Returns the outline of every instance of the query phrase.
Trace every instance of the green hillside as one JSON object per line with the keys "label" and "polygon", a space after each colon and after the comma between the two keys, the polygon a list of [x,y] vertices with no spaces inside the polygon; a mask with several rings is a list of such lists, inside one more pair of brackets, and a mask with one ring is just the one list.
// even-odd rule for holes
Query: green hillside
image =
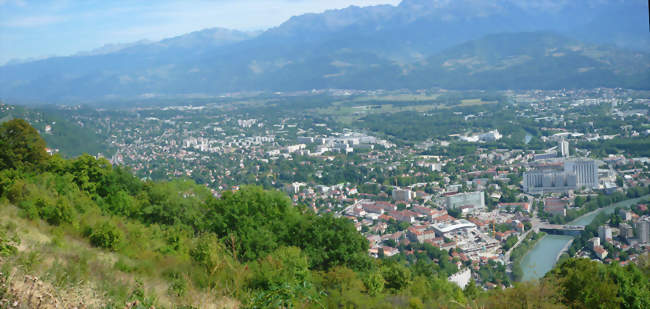
{"label": "green hillside", "polygon": [[204,187],[183,179],[167,182],[142,182],[125,169],[112,167],[106,160],[85,155],[69,160],[45,154],[39,133],[24,120],[17,119],[0,124],[0,307],[38,308],[82,306],[104,308],[122,308],[128,303],[137,308],[362,308],[559,308],[567,306],[578,308],[608,307],[647,308],[650,303],[649,281],[650,268],[647,260],[625,267],[571,259],[561,265],[542,281],[518,284],[506,290],[481,291],[471,284],[463,291],[446,279],[455,270],[454,260],[447,252],[428,247],[413,255],[417,262],[392,259],[371,259],[367,254],[368,242],[347,219],[315,215],[308,209],[293,205],[283,193],[248,187],[216,197]]}
{"label": "green hillside", "polygon": [[[72,157],[87,153],[95,155],[101,153],[105,155],[109,153],[110,149],[104,144],[104,138],[96,133],[96,128],[92,127],[84,127],[65,118],[65,111],[49,109],[26,108],[21,106],[9,105],[5,105],[0,102],[0,123],[16,118],[25,119],[40,132],[50,148],[54,149],[58,149],[61,154],[67,157]],[[46,126],[49,126],[50,130],[46,132]]]}

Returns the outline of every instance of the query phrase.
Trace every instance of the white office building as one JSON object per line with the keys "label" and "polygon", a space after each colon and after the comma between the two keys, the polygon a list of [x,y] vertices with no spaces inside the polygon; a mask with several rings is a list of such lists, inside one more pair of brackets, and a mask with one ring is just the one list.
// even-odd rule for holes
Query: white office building
{"label": "white office building", "polygon": [[484,194],[481,190],[477,192],[470,192],[460,193],[452,195],[446,197],[446,207],[449,209],[465,208],[467,206],[472,209],[481,209],[485,208]]}

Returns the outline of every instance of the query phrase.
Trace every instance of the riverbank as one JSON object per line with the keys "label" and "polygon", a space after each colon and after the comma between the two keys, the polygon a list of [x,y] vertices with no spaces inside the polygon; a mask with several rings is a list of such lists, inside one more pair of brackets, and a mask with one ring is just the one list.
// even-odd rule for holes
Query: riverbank
{"label": "riverbank", "polygon": [[581,225],[585,226],[591,223],[596,216],[601,212],[612,213],[617,207],[621,207],[628,208],[643,200],[650,199],[650,194],[639,197],[618,202],[592,211],[582,215],[568,223],[571,225]]}
{"label": "riverbank", "polygon": [[520,263],[523,257],[525,257],[527,253],[532,248],[542,239],[547,235],[543,232],[535,233],[531,231],[526,237],[512,252],[510,256],[510,259],[512,263],[512,275],[514,280],[517,281],[521,280],[524,275],[524,273]]}
{"label": "riverbank", "polygon": [[559,261],[560,257],[563,253],[567,252],[570,247],[574,241],[574,239],[571,239],[558,253],[556,257],[555,262],[556,264]]}
{"label": "riverbank", "polygon": [[[569,250],[573,244],[575,237],[571,236],[555,235],[548,235],[539,240],[537,244],[530,249],[521,260],[520,266],[523,273],[521,277],[522,281],[537,279],[542,277],[555,266],[561,255]],[[584,214],[568,223],[572,225],[587,225],[592,222],[599,213],[613,213],[616,208],[621,207],[628,208],[643,200],[650,198],[650,194],[622,201],[606,206]],[[514,264],[513,266],[513,274],[514,272]]]}

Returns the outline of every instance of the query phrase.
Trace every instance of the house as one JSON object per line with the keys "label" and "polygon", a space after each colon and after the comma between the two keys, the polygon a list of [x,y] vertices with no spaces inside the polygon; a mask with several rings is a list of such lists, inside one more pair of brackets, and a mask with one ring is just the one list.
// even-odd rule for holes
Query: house
{"label": "house", "polygon": [[593,249],[594,252],[599,259],[604,260],[608,253],[602,246],[595,246]]}
{"label": "house", "polygon": [[382,209],[386,212],[391,211],[395,211],[397,210],[397,206],[388,202],[379,201],[375,202],[375,204],[376,206],[381,208]]}
{"label": "house", "polygon": [[396,248],[391,247],[387,246],[384,246],[382,247],[384,254],[385,257],[389,257],[393,256],[397,254],[399,254],[399,250]]}
{"label": "house", "polygon": [[432,219],[433,224],[434,223],[438,223],[451,222],[456,220],[457,219],[447,214],[440,216]]}
{"label": "house", "polygon": [[380,236],[376,235],[368,235],[366,237],[369,242],[371,247],[374,247],[378,245],[381,241],[381,240]]}
{"label": "house", "polygon": [[422,243],[426,241],[426,240],[430,240],[436,238],[435,230],[434,232],[433,230],[417,229],[412,227],[408,229],[408,234],[411,239],[415,239],[420,243]]}
{"label": "house", "polygon": [[513,231],[509,230],[510,231],[500,232],[496,232],[495,234],[495,238],[500,241],[504,241],[514,233]]}
{"label": "house", "polygon": [[404,235],[404,233],[400,231],[390,234],[382,235],[381,238],[383,240],[392,240],[396,242],[398,242],[400,238]]}
{"label": "house", "polygon": [[554,198],[548,198],[544,200],[544,211],[553,215],[557,215],[566,216],[566,208],[569,204],[568,200],[564,199]]}
{"label": "house", "polygon": [[381,215],[384,214],[384,209],[374,204],[367,203],[369,204],[362,204],[362,207],[364,211],[368,213],[372,213]]}
{"label": "house", "polygon": [[421,206],[414,206],[410,208],[412,209],[411,210],[423,216],[430,218],[433,212],[433,209],[427,207]]}
{"label": "house", "polygon": [[475,217],[471,217],[467,220],[473,223],[482,231],[487,231],[489,226],[487,222],[481,220]]}
{"label": "house", "polygon": [[436,247],[441,247],[444,243],[445,241],[443,237],[435,237],[437,238],[430,239],[423,241],[426,243],[428,243]]}
{"label": "house", "polygon": [[391,216],[397,220],[402,222],[413,223],[415,222],[415,218],[419,215],[418,214],[412,211],[407,210],[404,210],[400,211],[396,211],[390,212],[390,216]]}
{"label": "house", "polygon": [[351,212],[351,216],[352,215],[356,217],[362,217],[366,215],[366,211],[364,209],[360,208],[352,208]]}
{"label": "house", "polygon": [[377,234],[385,232],[385,231],[387,228],[387,224],[384,222],[380,222],[374,226],[369,230]]}

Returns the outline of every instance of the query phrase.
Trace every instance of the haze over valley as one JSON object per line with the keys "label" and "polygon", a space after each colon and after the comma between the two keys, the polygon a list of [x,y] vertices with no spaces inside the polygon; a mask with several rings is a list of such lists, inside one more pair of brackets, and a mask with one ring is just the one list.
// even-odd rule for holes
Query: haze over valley
{"label": "haze over valley", "polygon": [[638,0],[332,0],[44,1],[0,0],[0,68],[0,308],[650,308],[650,36],[646,2]]}

